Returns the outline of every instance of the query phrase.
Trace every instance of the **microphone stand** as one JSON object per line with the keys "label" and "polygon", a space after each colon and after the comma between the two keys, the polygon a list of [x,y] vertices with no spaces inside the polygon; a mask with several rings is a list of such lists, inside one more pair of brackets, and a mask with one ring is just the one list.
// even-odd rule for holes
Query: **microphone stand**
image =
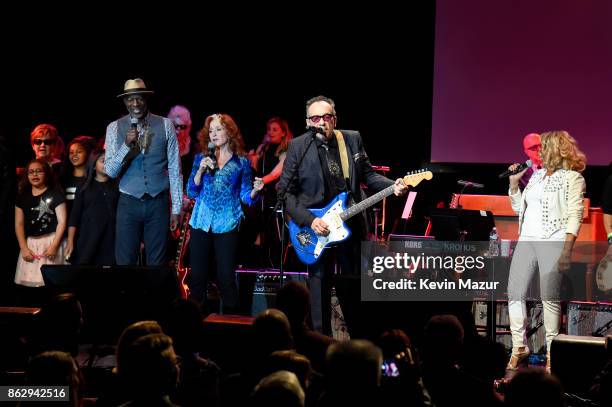
{"label": "microphone stand", "polygon": [[[459,220],[461,223],[461,216],[463,208],[461,204],[460,203],[461,196],[462,196],[465,190],[469,185],[470,184],[464,184],[463,187],[460,192],[457,199],[457,208],[459,212]],[[467,231],[463,230],[459,230],[459,240],[460,242],[464,242],[467,234]]]}
{"label": "microphone stand", "polygon": [[296,165],[292,169],[287,183],[277,194],[277,201],[273,211],[275,213],[281,213],[281,242],[279,274],[279,289],[283,287],[284,283],[284,266],[283,268],[284,258],[285,232],[286,227],[285,224],[285,203],[287,190],[294,182],[297,174],[297,170],[301,165],[306,154],[315,140],[316,133],[311,132],[311,137],[309,142]]}
{"label": "microphone stand", "polygon": [[[261,158],[262,158],[261,167],[261,172],[262,177],[266,174],[264,173],[265,165],[265,151],[264,151]],[[262,216],[265,212],[265,198],[264,200],[262,196],[261,206]]]}
{"label": "microphone stand", "polygon": [[457,209],[462,209],[462,205],[460,203],[461,196],[462,196],[465,190],[469,185],[470,184],[465,184],[461,190],[458,196],[457,201]]}

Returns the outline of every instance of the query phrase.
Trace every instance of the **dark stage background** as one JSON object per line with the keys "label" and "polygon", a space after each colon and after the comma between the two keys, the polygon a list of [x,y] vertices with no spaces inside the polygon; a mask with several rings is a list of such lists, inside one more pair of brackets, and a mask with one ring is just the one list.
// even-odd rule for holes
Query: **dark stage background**
{"label": "dark stage background", "polygon": [[[420,184],[412,221],[399,226],[403,232],[422,234],[425,223],[422,218],[429,208],[440,202],[448,204],[451,194],[460,190],[455,181],[465,179],[485,184],[484,194],[506,194],[507,182],[496,179],[508,164],[429,164],[431,147],[436,7],[434,0],[406,4],[401,11],[383,7],[354,7],[355,15],[330,13],[311,7],[296,11],[301,16],[272,14],[247,24],[233,19],[228,9],[199,11],[189,8],[162,10],[156,19],[142,13],[126,18],[118,14],[100,24],[91,22],[96,11],[88,11],[87,18],[75,19],[67,25],[43,18],[4,32],[2,80],[3,119],[0,123],[0,133],[10,141],[16,163],[21,166],[32,157],[28,135],[35,125],[45,122],[55,124],[65,142],[80,134],[103,137],[107,124],[126,112],[117,96],[127,78],[141,77],[156,94],[150,100],[150,111],[165,115],[173,104],[183,104],[191,110],[195,134],[208,114],[226,111],[237,120],[249,149],[255,147],[264,136],[266,119],[276,115],[287,118],[296,137],[304,130],[305,100],[321,93],[336,100],[340,128],[360,129],[372,164],[391,166],[391,177],[401,176],[407,171],[428,167],[434,171],[434,180]],[[586,171],[587,193],[594,205],[598,205],[607,168],[590,166]],[[406,199],[390,199],[387,233],[391,231]],[[602,148],[610,148],[609,137],[602,137]],[[515,134],[516,146],[520,145],[523,134]],[[464,139],[462,143],[470,147],[474,140]],[[491,150],[491,156],[500,148],[496,145]],[[526,159],[519,155],[516,162]]]}

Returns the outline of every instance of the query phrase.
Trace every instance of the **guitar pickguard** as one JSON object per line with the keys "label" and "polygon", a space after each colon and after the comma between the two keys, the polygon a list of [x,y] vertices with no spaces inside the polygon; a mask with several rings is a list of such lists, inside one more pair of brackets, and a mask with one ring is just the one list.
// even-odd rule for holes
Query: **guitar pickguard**
{"label": "guitar pickguard", "polygon": [[342,221],[340,215],[343,211],[342,201],[337,201],[333,206],[332,205],[321,219],[327,223],[330,233],[326,236],[321,236],[317,235],[317,243],[313,254],[315,258],[318,258],[325,247],[328,244],[345,240],[349,236],[349,232]]}

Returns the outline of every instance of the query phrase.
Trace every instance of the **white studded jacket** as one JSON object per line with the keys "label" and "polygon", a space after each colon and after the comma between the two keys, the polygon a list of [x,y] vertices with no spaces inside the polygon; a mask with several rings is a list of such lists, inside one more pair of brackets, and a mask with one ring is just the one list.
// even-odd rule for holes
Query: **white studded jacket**
{"label": "white studded jacket", "polygon": [[[541,238],[548,238],[557,231],[563,229],[567,232],[577,236],[582,222],[583,206],[583,196],[586,188],[585,181],[582,175],[576,171],[560,169],[554,172],[550,177],[549,181],[544,190],[540,201],[543,221]],[[522,194],[519,188],[515,194],[509,193],[513,210],[519,215],[519,235],[521,234],[523,219],[527,206],[525,199],[525,193],[534,185],[546,176],[546,168],[535,171]]]}

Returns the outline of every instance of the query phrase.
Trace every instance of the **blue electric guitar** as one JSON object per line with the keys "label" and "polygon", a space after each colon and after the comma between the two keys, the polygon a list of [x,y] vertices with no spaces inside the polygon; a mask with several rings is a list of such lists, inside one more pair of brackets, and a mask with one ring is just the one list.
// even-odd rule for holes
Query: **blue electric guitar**
{"label": "blue electric guitar", "polygon": [[[348,208],[346,204],[347,200],[347,193],[343,192],[335,197],[326,207],[319,209],[308,209],[314,216],[320,218],[327,223],[330,233],[326,236],[317,235],[309,226],[299,227],[292,219],[288,223],[290,239],[298,257],[302,262],[308,265],[316,263],[328,245],[346,240],[350,235],[350,231],[346,226],[344,222],[353,216],[365,210],[393,193],[393,184],[383,190]],[[431,172],[423,170],[409,174],[402,179],[406,186],[416,186],[423,180],[430,180],[433,176]]]}

